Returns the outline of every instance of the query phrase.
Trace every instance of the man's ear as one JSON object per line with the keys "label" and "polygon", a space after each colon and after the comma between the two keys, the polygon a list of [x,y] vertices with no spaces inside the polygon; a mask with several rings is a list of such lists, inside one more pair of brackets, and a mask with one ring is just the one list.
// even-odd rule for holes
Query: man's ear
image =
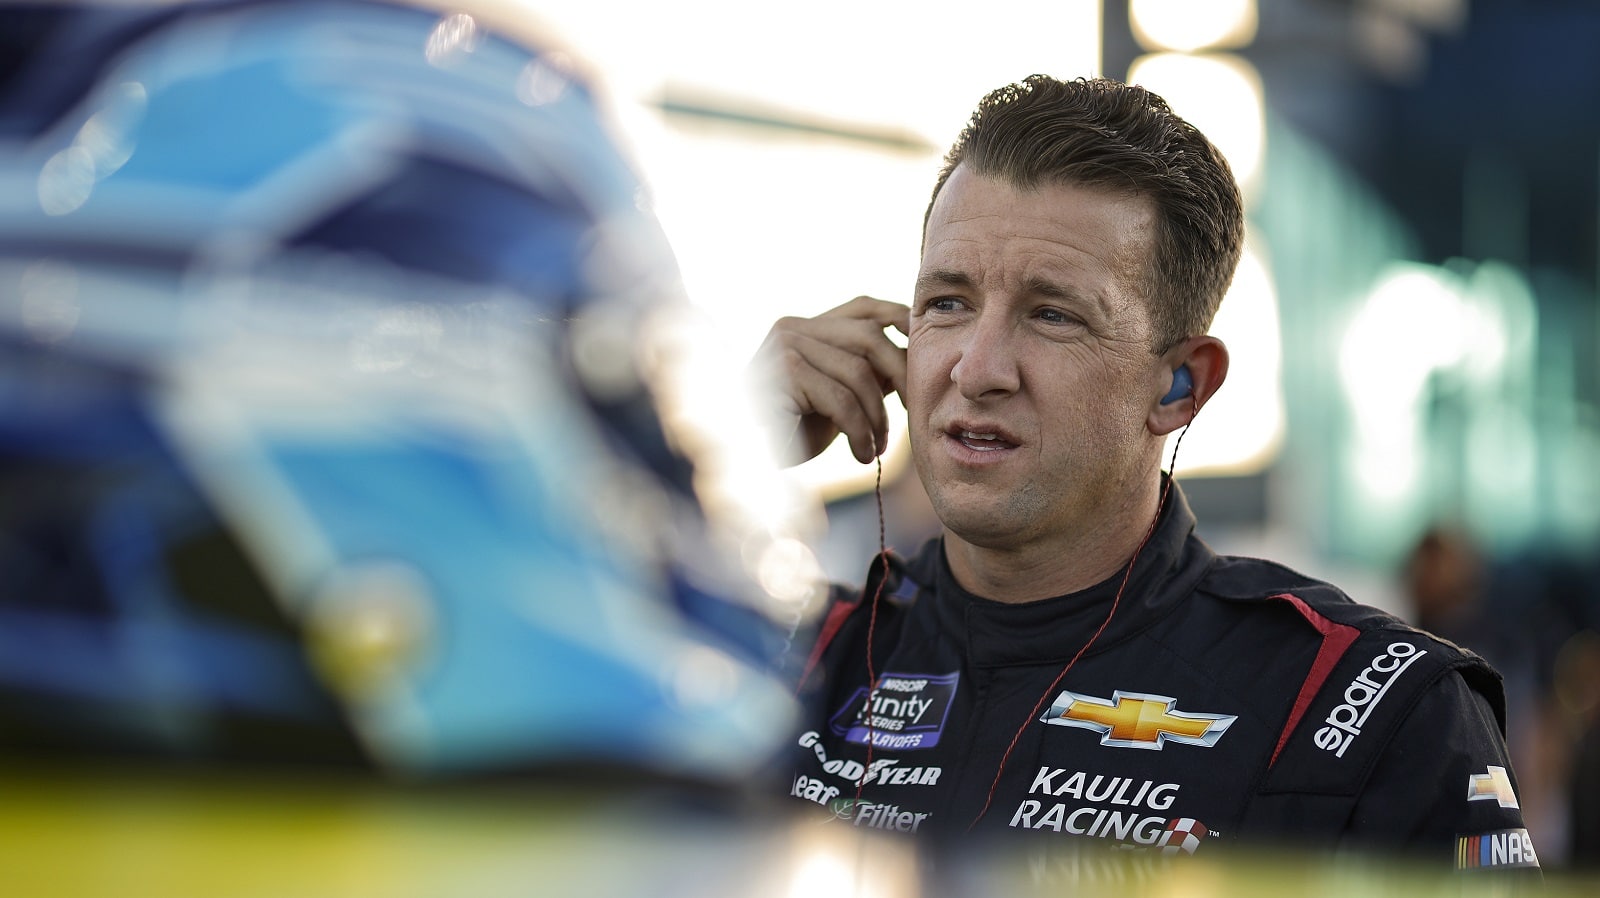
{"label": "man's ear", "polygon": [[[1199,410],[1221,386],[1226,377],[1229,365],[1229,356],[1226,346],[1217,338],[1207,335],[1187,338],[1163,354],[1151,395],[1151,410],[1147,419],[1147,427],[1155,436],[1164,436],[1191,422]],[[1187,368],[1189,385],[1186,390],[1180,368]]]}

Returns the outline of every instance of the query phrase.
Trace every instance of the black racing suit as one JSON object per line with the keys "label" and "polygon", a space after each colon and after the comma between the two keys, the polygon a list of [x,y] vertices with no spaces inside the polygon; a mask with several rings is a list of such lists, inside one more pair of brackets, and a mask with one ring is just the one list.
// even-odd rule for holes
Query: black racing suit
{"label": "black racing suit", "polygon": [[[891,563],[874,619],[871,599],[885,566],[875,563],[865,593],[837,588],[801,689],[808,706],[789,791],[858,826],[908,833],[1021,837],[1022,830],[1063,846],[1077,837],[1165,854],[1201,850],[1214,840],[1327,849],[1403,850],[1462,868],[1538,865],[1519,810],[1504,738],[1504,700],[1499,675],[1477,656],[1275,563],[1217,555],[1192,533],[1195,521],[1179,489],[1173,489],[1156,529],[1137,558],[1117,609],[1095,640],[1123,581],[1123,572],[1079,593],[1025,604],[998,603],[973,596],[954,582],[938,539],[929,542],[909,563]],[[877,688],[868,688],[868,629]]]}

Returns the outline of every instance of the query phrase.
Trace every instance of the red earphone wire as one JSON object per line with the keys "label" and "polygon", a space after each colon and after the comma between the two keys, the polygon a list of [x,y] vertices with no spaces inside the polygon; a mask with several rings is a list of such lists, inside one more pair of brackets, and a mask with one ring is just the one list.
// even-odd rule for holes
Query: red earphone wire
{"label": "red earphone wire", "polygon": [[[871,699],[876,687],[876,675],[873,657],[873,645],[879,600],[889,575],[889,560],[886,542],[886,529],[882,487],[882,455],[875,455],[876,468],[875,493],[878,514],[879,546],[878,558],[882,570],[871,600],[866,650],[866,660],[868,691],[864,699],[863,715],[865,719],[866,758],[863,771],[857,783],[855,798],[859,804],[868,775],[872,768],[873,752],[873,715],[871,711]],[[874,438],[874,449],[878,448]]]}

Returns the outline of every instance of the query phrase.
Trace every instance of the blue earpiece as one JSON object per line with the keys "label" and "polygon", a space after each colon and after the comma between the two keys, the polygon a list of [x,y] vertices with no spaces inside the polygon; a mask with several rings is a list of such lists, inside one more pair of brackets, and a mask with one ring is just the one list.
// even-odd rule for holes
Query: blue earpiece
{"label": "blue earpiece", "polygon": [[1192,394],[1193,390],[1192,376],[1187,365],[1183,365],[1175,369],[1171,388],[1161,401],[1163,405],[1172,403]]}

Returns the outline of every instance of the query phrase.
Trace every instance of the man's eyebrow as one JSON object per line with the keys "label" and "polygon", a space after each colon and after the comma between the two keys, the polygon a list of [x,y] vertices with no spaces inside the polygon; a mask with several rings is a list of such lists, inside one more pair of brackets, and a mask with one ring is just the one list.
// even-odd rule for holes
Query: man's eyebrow
{"label": "man's eyebrow", "polygon": [[916,280],[915,287],[917,293],[934,292],[941,288],[970,288],[974,285],[972,279],[963,272],[949,269],[935,269],[919,274]]}
{"label": "man's eyebrow", "polygon": [[1097,309],[1103,315],[1111,315],[1111,311],[1105,296],[1097,291],[1089,292],[1041,276],[1033,276],[1026,280],[1024,286],[1027,294]]}
{"label": "man's eyebrow", "polygon": [[1080,297],[1080,292],[1064,286],[1056,282],[1038,276],[1034,276],[1027,279],[1025,283],[1025,290],[1028,294],[1060,299],[1068,299]]}

